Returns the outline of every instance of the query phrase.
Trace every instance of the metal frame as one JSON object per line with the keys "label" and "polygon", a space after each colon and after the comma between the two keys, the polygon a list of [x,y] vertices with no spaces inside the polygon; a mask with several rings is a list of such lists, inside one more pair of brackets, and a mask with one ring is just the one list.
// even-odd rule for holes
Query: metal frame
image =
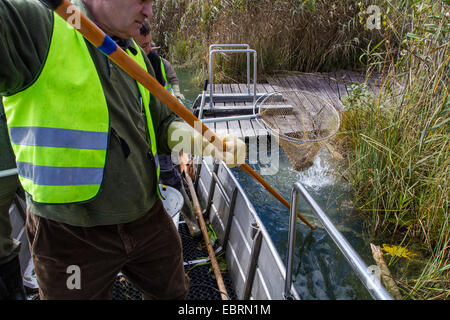
{"label": "metal frame", "polygon": [[[249,44],[214,44],[209,47],[209,75],[210,95],[210,99],[209,103],[211,108],[213,108],[213,99],[214,89],[213,91],[214,82],[213,71],[214,73],[213,62],[213,57],[215,53],[247,53],[247,84],[248,94],[250,94],[250,54],[253,54],[254,58],[253,83],[253,102],[257,101],[256,100],[256,93],[257,71],[257,54],[256,50],[250,48]],[[213,49],[216,48],[232,48],[235,47],[247,48],[245,49]]]}
{"label": "metal frame", "polygon": [[345,238],[336,228],[328,217],[299,181],[293,185],[291,197],[291,204],[289,225],[288,244],[287,266],[285,288],[285,299],[293,298],[290,290],[292,283],[293,262],[294,254],[296,226],[296,211],[298,194],[300,193],[317,216],[325,229],[335,243],[350,265],[353,270],[367,289],[373,298],[377,300],[393,300],[390,295],[378,280],[374,278],[363,261]]}
{"label": "metal frame", "polygon": [[254,243],[252,249],[250,261],[248,268],[247,275],[244,292],[242,299],[244,300],[248,300],[250,299],[254,281],[256,273],[257,265],[261,249],[262,241],[262,234],[260,228],[256,225],[256,233],[254,237]]}
{"label": "metal frame", "polygon": [[235,209],[236,201],[238,193],[238,189],[236,186],[233,190],[231,201],[229,205],[229,214],[225,230],[223,242],[222,246],[225,248],[227,246],[231,229],[232,222],[235,214]]}
{"label": "metal frame", "polygon": [[219,167],[219,163],[216,161],[215,160],[213,171],[211,172],[212,178],[208,194],[208,198],[206,207],[204,212],[202,213],[208,217],[211,209],[213,196],[214,196],[214,191],[217,180],[217,174]]}

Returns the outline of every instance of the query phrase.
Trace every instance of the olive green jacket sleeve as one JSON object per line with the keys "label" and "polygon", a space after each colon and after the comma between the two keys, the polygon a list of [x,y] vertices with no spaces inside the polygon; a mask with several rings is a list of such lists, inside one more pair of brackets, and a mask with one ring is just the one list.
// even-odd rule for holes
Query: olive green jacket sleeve
{"label": "olive green jacket sleeve", "polygon": [[[51,13],[37,1],[14,1],[0,0],[0,95],[8,95],[13,94],[32,84],[40,69],[45,56],[51,33]],[[15,167],[14,155],[11,149],[3,106],[0,100],[0,170],[9,169]]]}

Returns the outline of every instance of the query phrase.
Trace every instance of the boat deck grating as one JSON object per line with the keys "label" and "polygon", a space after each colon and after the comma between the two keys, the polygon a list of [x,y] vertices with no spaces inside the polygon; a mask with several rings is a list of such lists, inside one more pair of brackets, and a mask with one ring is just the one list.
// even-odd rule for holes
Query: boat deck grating
{"label": "boat deck grating", "polygon": [[[186,265],[184,270],[188,273],[190,280],[190,290],[185,300],[221,300],[221,296],[212,270],[210,270],[210,264],[200,265]],[[198,260],[208,257],[207,249],[198,247],[200,243],[191,237],[186,223],[179,223],[179,231],[182,242],[184,260],[185,262]],[[113,300],[142,300],[142,294],[130,283],[119,274],[115,280],[113,291]],[[224,271],[222,275],[228,295],[232,301],[238,299],[233,289],[233,284],[228,272]]]}

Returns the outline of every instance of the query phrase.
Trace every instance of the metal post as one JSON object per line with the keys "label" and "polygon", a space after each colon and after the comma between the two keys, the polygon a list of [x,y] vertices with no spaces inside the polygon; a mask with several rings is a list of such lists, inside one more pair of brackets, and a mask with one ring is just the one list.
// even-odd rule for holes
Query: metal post
{"label": "metal post", "polygon": [[225,250],[228,243],[229,237],[234,216],[235,212],[236,199],[237,199],[238,192],[238,188],[236,186],[233,191],[231,201],[229,205],[229,212],[226,226],[224,234],[223,243],[222,245]]}
{"label": "metal post", "polygon": [[286,270],[285,289],[284,295],[286,299],[292,299],[291,290],[292,279],[293,267],[293,261],[295,244],[296,234],[296,212],[298,195],[295,188],[291,195],[291,201],[289,225],[288,241],[287,258]]}
{"label": "metal post", "polygon": [[12,169],[11,169],[0,171],[0,178],[16,175],[18,175],[18,169],[16,168]]}
{"label": "metal post", "polygon": [[213,66],[213,55],[210,50],[209,61],[209,76],[210,94],[210,98],[209,102],[211,110],[213,107]]}
{"label": "metal post", "polygon": [[244,120],[248,120],[253,119],[259,117],[259,115],[255,115],[254,114],[250,115],[234,116],[227,117],[209,118],[200,120],[204,123],[214,123],[227,121]]}
{"label": "metal post", "polygon": [[253,75],[254,86],[253,90],[254,90],[253,100],[253,104],[257,103],[256,102],[256,94],[257,90],[256,86],[257,80],[257,53],[258,52],[254,51],[254,77]]}
{"label": "metal post", "polygon": [[[247,52],[247,93],[250,94],[250,52]],[[248,48],[249,50],[249,47]]]}

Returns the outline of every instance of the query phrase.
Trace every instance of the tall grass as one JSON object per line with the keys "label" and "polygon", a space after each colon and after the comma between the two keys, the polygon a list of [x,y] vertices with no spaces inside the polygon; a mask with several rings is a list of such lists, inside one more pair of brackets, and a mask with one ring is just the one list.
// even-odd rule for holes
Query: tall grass
{"label": "tall grass", "polygon": [[[292,71],[323,71],[341,69],[355,69],[361,66],[359,59],[366,48],[372,43],[378,43],[382,40],[381,33],[370,30],[366,27],[366,9],[369,5],[383,2],[379,0],[365,0],[357,2],[350,0],[331,1],[327,0],[276,0],[185,0],[183,1],[155,1],[154,37],[163,45],[172,60],[181,64],[187,64],[206,74],[208,59],[208,46],[214,43],[247,43],[258,52],[258,67],[260,74],[265,75],[287,70]],[[246,60],[244,55],[226,55],[217,57],[215,63],[217,76],[227,74],[238,80],[244,77]]]}
{"label": "tall grass", "polygon": [[448,96],[449,74],[449,42],[448,5],[443,1],[413,1],[405,15],[410,17],[410,24],[397,55],[385,50],[374,50],[368,53],[371,58],[370,69],[376,68],[383,71],[385,89],[375,96],[370,96],[362,86],[356,87],[347,101],[348,109],[343,122],[343,130],[350,138],[354,156],[351,160],[351,178],[357,191],[360,209],[372,217],[373,232],[398,243],[412,246],[423,252],[426,261],[419,276],[397,272],[397,280],[406,297],[419,299],[448,298],[450,294],[449,236],[450,230],[448,213],[450,189],[448,179],[450,163],[449,157],[450,101]]}

